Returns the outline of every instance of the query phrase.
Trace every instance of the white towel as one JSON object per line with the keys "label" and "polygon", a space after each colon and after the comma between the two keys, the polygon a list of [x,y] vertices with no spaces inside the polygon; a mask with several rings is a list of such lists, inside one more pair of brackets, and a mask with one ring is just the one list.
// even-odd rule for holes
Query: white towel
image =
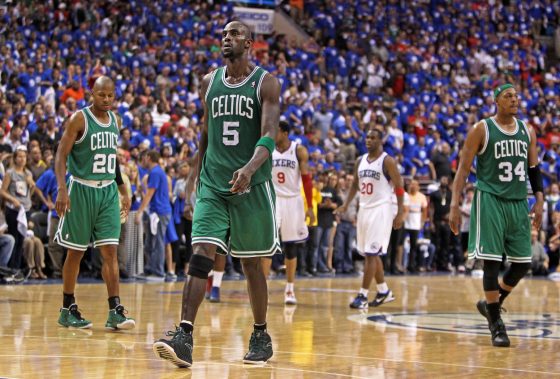
{"label": "white towel", "polygon": [[22,236],[27,237],[27,221],[26,212],[23,206],[20,206],[20,208],[18,212],[17,220],[18,224],[17,225],[17,229]]}
{"label": "white towel", "polygon": [[149,217],[150,219],[150,228],[151,234],[155,236],[157,233],[157,227],[159,222],[159,218],[157,214],[158,213],[151,213]]}

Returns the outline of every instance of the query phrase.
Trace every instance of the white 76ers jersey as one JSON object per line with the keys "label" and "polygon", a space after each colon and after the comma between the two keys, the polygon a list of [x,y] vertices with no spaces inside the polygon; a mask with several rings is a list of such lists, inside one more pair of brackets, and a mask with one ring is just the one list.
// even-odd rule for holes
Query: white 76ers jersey
{"label": "white 76ers jersey", "polygon": [[272,155],[272,177],[276,194],[277,196],[286,197],[301,196],[301,177],[297,155],[297,143],[292,141],[288,149],[282,153],[275,149]]}
{"label": "white 76ers jersey", "polygon": [[358,167],[359,189],[360,196],[359,204],[361,208],[371,208],[383,204],[391,204],[391,199],[393,191],[393,187],[389,180],[386,177],[383,171],[383,162],[387,155],[384,151],[375,161],[369,163],[368,154],[362,156]]}

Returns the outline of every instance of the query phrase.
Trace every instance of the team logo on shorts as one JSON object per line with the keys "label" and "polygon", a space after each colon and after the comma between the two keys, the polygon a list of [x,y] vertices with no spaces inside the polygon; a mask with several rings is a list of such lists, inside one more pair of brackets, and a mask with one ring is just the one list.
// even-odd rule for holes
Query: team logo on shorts
{"label": "team logo on shorts", "polygon": [[249,187],[251,186],[247,187],[247,189],[243,191],[238,193],[238,195],[242,195],[247,194],[251,192],[251,187]]}
{"label": "team logo on shorts", "polygon": [[[392,328],[436,332],[489,336],[488,323],[480,314],[473,312],[469,313],[441,312],[427,312],[425,313],[378,313],[354,315],[347,317],[351,320],[363,324],[368,324]],[[510,315],[506,313],[501,315],[507,328],[508,335],[511,337],[560,340],[560,313],[514,313]]]}
{"label": "team logo on shorts", "polygon": [[372,253],[376,253],[380,251],[381,247],[381,245],[377,242],[373,242],[370,246],[370,250]]}

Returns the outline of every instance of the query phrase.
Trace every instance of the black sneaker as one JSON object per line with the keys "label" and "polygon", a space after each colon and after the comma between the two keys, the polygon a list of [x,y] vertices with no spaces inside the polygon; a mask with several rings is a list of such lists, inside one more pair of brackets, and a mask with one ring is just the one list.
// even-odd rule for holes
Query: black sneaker
{"label": "black sneaker", "polygon": [[192,364],[193,337],[191,333],[187,333],[180,327],[176,327],[176,331],[169,331],[165,334],[172,337],[171,340],[161,339],[157,341],[153,344],[153,350],[156,356],[162,359],[167,360],[181,368],[189,368]]}
{"label": "black sneaker", "polygon": [[506,331],[506,329],[502,319],[500,318],[495,322],[489,326],[491,332],[492,338],[492,345],[496,347],[510,347],[510,341]]}
{"label": "black sneaker", "polygon": [[391,302],[395,300],[395,298],[391,290],[386,291],[385,293],[377,292],[375,299],[373,301],[369,303],[369,306],[376,307],[377,307],[383,304]]}
{"label": "black sneaker", "polygon": [[249,349],[248,353],[244,357],[243,362],[249,364],[264,364],[272,357],[273,353],[271,338],[266,331],[262,330],[254,330],[251,336],[249,344]]}
{"label": "black sneaker", "polygon": [[[492,337],[492,342],[493,346],[500,347],[510,347],[510,341],[507,334],[503,321],[500,317],[495,323],[491,324],[487,309],[487,304],[486,300],[479,300],[476,305],[478,310],[480,314],[486,318]],[[500,312],[508,312],[502,307],[500,307]]]}

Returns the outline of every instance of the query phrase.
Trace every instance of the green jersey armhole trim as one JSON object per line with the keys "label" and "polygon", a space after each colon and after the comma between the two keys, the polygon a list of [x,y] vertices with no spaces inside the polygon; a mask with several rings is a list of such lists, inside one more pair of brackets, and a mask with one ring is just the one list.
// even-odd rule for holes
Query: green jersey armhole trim
{"label": "green jersey armhole trim", "polygon": [[489,140],[489,127],[485,118],[483,121],[485,129],[485,142],[482,149],[478,154],[479,155],[483,155],[485,152],[486,151]]}
{"label": "green jersey armhole trim", "polygon": [[257,99],[259,103],[259,105],[262,105],[261,86],[264,79],[264,77],[269,73],[265,70],[263,70],[263,72],[259,80],[257,87]]}
{"label": "green jersey armhole trim", "polygon": [[86,138],[88,130],[88,118],[83,108],[80,112],[82,112],[84,119],[84,131],[82,137],[74,142],[74,145],[80,144]]}
{"label": "green jersey armhole trim", "polygon": [[210,81],[208,87],[204,96],[205,101],[207,104],[207,101],[208,95],[210,91],[213,84],[213,82],[217,73],[220,69],[220,67],[212,72]]}
{"label": "green jersey armhole trim", "polygon": [[524,121],[519,119],[515,119],[522,125],[526,132],[529,140],[530,143],[531,141],[531,135],[528,127]]}

